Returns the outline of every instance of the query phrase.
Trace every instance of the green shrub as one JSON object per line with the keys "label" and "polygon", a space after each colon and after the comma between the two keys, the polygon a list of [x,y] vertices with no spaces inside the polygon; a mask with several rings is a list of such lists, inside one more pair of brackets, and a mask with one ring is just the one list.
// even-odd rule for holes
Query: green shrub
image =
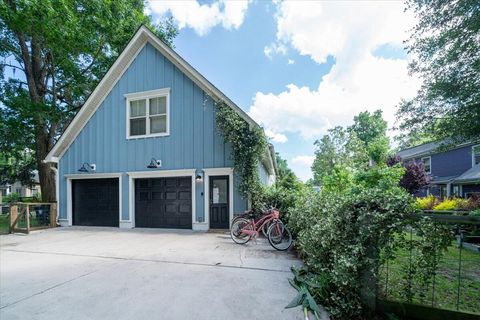
{"label": "green shrub", "polygon": [[476,216],[480,217],[480,208],[469,212],[469,215],[472,216]]}
{"label": "green shrub", "polygon": [[431,210],[438,204],[438,200],[435,196],[431,195],[429,195],[429,196],[421,198],[416,198],[416,206],[418,209],[425,210]]}
{"label": "green shrub", "polygon": [[8,195],[3,197],[3,203],[11,203],[18,202],[20,199],[21,198],[19,194],[17,193],[11,193]]}
{"label": "green shrub", "polygon": [[457,210],[461,210],[462,208],[466,208],[468,205],[468,200],[454,197],[455,198],[451,198],[445,199],[441,202],[434,206],[433,210],[442,211]]}
{"label": "green shrub", "polygon": [[302,194],[290,214],[289,225],[297,236],[296,245],[303,255],[306,268],[309,272],[309,290],[317,301],[324,305],[334,319],[357,319],[365,316],[361,298],[362,289],[361,278],[364,270],[376,270],[381,262],[379,257],[374,253],[373,260],[369,250],[373,247],[380,249],[390,245],[395,233],[400,232],[407,215],[415,211],[413,199],[404,189],[398,186],[398,182],[403,172],[402,168],[375,167],[354,176],[356,185],[343,193],[324,191],[318,193]]}

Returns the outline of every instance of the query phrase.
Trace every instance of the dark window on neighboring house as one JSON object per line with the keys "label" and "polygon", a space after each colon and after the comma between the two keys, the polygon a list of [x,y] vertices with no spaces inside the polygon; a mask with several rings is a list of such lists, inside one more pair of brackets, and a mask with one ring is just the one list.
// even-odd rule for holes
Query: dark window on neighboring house
{"label": "dark window on neighboring house", "polygon": [[480,145],[477,145],[472,147],[472,166],[474,166],[478,164],[480,164]]}
{"label": "dark window on neighboring house", "polygon": [[440,197],[442,198],[446,198],[447,196],[447,185],[441,185],[439,186],[440,188]]}
{"label": "dark window on neighboring house", "polygon": [[1,194],[2,196],[6,196],[7,194],[7,189],[1,189]]}
{"label": "dark window on neighboring house", "polygon": [[423,157],[425,158],[421,158],[421,162],[422,161],[424,165],[425,171],[427,174],[431,174],[431,157]]}
{"label": "dark window on neighboring house", "polygon": [[453,191],[452,192],[454,196],[460,196],[460,187],[458,185],[454,185],[453,187]]}

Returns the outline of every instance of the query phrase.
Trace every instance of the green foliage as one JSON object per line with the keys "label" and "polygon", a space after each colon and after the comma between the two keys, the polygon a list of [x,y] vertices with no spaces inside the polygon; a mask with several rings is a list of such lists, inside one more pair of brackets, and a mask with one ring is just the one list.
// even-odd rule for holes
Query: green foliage
{"label": "green foliage", "polygon": [[416,206],[418,209],[425,210],[433,210],[434,207],[438,204],[438,200],[435,196],[431,195],[429,195],[429,196],[421,198],[422,197],[416,198]]}
{"label": "green foliage", "polygon": [[338,165],[335,165],[329,175],[328,175],[323,178],[322,189],[326,192],[336,192],[341,193],[346,191],[352,187],[354,182],[354,178],[353,175],[352,170]]}
{"label": "green foliage", "polygon": [[408,0],[406,4],[409,11],[415,14],[418,22],[413,29],[410,39],[406,42],[408,51],[415,58],[409,67],[409,71],[423,79],[423,85],[413,99],[404,101],[399,105],[397,114],[401,122],[400,129],[407,132],[407,136],[430,136],[434,140],[442,140],[448,137],[459,142],[478,139],[480,130],[480,43],[478,39],[480,31],[480,5],[478,0],[461,0],[457,1],[443,0],[426,1],[422,0]]}
{"label": "green foliage", "polygon": [[454,197],[449,199],[445,199],[436,205],[434,206],[433,210],[459,210],[468,206],[468,200]]}
{"label": "green foliage", "polygon": [[280,156],[278,152],[276,154],[277,169],[278,171],[276,178],[276,186],[284,188],[288,190],[298,190],[302,184],[292,170],[288,166],[287,161]]}
{"label": "green foliage", "polygon": [[[398,186],[398,181],[391,181],[391,176],[398,175],[397,170],[388,168],[392,173],[381,172],[375,174],[385,181],[375,185],[369,182],[364,185],[374,185],[373,187],[352,189],[344,194],[324,192],[308,195],[300,198],[299,203],[292,212],[289,225],[297,236],[297,245],[305,258],[305,265],[313,277],[329,274],[321,286],[309,286],[308,288],[317,301],[326,306],[334,318],[339,319],[359,318],[363,316],[363,308],[361,300],[361,275],[364,270],[375,270],[381,262],[376,258],[372,258],[367,252],[372,245],[378,248],[386,247],[396,231],[398,232],[406,216],[413,211],[411,196]],[[389,181],[393,182],[387,187]],[[360,178],[354,177],[359,182]]]}
{"label": "green foliage", "polygon": [[261,206],[262,202],[262,198],[264,190],[259,178],[258,167],[267,147],[267,140],[261,128],[255,127],[250,127],[248,123],[238,115],[238,113],[224,103],[217,104],[216,119],[217,127],[225,140],[231,144],[232,148],[232,156],[234,161],[235,171],[240,177],[239,190],[244,196],[251,199],[253,208],[257,208]]}
{"label": "green foliage", "polygon": [[[20,1],[6,0],[0,2],[0,76],[0,153],[7,159],[13,159],[9,166],[2,170],[1,179],[10,181],[19,180],[23,181],[34,168],[38,170],[43,195],[47,201],[55,200],[54,180],[50,165],[42,162],[58,137],[107,71],[136,30],[145,23],[163,40],[170,45],[178,32],[170,20],[154,26],[149,17],[144,14],[144,1],[140,0],[92,1],[88,0],[42,0]],[[26,150],[31,150],[32,154],[31,158],[24,158]]]}
{"label": "green foliage", "polygon": [[11,193],[3,197],[2,198],[3,203],[12,203],[19,202],[21,197],[20,196],[18,193]]}
{"label": "green foliage", "polygon": [[[307,286],[313,287],[322,288],[322,282],[313,282],[310,278],[307,270],[303,268],[298,268],[292,267],[292,272],[294,275],[294,279],[289,279],[289,283],[299,292],[294,298],[285,308],[293,308],[298,306],[302,306],[304,310],[305,319],[308,320],[308,311],[310,311],[314,314],[315,318],[319,320],[321,312],[320,308],[310,293]],[[328,280],[325,276],[324,281]]]}

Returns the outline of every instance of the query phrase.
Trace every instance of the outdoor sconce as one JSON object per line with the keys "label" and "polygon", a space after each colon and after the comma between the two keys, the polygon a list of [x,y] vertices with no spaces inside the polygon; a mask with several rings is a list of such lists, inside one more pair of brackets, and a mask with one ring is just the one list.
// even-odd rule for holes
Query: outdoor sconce
{"label": "outdoor sconce", "polygon": [[195,180],[197,181],[195,182],[201,182],[203,179],[203,172],[199,171],[200,172],[197,172]]}
{"label": "outdoor sconce", "polygon": [[96,171],[96,165],[94,164],[90,164],[86,162],[84,163],[83,163],[81,167],[78,171],[80,172],[87,173],[91,173]]}
{"label": "outdoor sconce", "polygon": [[150,164],[146,167],[152,169],[159,168],[160,168],[162,164],[161,161],[162,160],[157,160],[154,158],[152,158]]}

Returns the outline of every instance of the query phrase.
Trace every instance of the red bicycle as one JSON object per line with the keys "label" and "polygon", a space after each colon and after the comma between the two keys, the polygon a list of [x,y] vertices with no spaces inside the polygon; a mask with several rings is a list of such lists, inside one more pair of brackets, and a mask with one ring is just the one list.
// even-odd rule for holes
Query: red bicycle
{"label": "red bicycle", "polygon": [[236,218],[233,222],[231,228],[231,236],[233,241],[238,244],[245,244],[251,240],[258,238],[261,230],[263,230],[266,225],[268,225],[266,235],[270,244],[277,250],[283,251],[288,249],[292,245],[293,240],[290,232],[283,222],[279,219],[280,213],[277,209],[271,209],[264,215],[257,220],[256,221],[254,213],[248,213],[248,218],[242,217]]}

